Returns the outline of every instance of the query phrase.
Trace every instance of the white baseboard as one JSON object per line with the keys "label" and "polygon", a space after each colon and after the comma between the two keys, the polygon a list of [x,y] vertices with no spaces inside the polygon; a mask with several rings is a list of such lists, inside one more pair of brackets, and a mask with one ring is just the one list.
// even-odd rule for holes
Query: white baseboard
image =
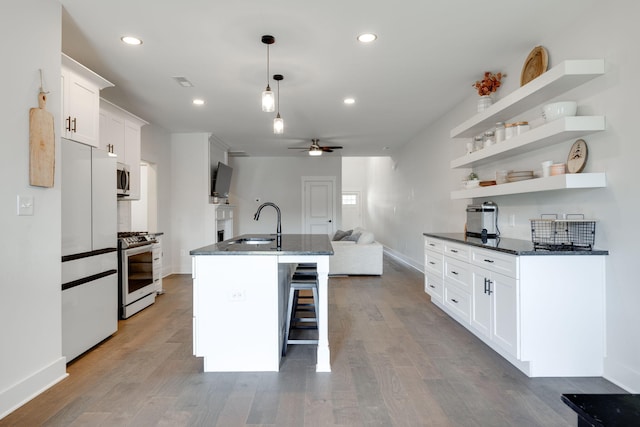
{"label": "white baseboard", "polygon": [[628,366],[619,363],[613,360],[609,357],[605,357],[604,362],[604,378],[631,393],[640,393],[640,372]]}
{"label": "white baseboard", "polygon": [[424,273],[423,268],[424,266],[400,253],[393,250],[385,246],[384,247],[384,253],[393,258],[422,273]]}
{"label": "white baseboard", "polygon": [[4,417],[48,389],[68,376],[66,369],[66,358],[62,357],[53,362],[49,365],[34,373],[28,377],[4,390],[0,391],[0,420]]}

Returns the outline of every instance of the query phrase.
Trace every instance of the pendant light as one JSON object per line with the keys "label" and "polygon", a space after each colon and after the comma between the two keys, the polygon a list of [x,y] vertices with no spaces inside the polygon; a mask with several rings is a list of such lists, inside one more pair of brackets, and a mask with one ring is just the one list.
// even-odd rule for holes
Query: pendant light
{"label": "pendant light", "polygon": [[265,91],[262,92],[262,111],[267,112],[273,112],[275,109],[274,95],[269,85],[269,46],[275,42],[275,38],[270,35],[263,35],[261,39],[263,43],[267,45],[267,85]]}
{"label": "pendant light", "polygon": [[272,77],[277,81],[277,113],[276,118],[274,118],[273,126],[273,130],[274,134],[283,134],[284,124],[283,120],[280,115],[279,108],[279,95],[280,89],[279,87],[280,81],[284,79],[283,75],[277,74]]}

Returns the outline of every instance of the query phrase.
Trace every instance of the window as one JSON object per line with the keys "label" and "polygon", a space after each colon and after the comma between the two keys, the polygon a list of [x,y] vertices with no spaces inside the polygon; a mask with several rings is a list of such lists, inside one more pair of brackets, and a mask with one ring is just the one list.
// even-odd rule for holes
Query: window
{"label": "window", "polygon": [[342,194],[342,204],[345,205],[358,205],[357,194],[349,193],[351,194]]}

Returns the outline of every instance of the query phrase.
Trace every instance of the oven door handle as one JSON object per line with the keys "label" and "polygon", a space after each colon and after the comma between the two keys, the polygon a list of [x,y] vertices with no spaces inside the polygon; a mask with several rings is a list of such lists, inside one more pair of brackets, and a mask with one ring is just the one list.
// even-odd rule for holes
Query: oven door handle
{"label": "oven door handle", "polygon": [[124,249],[123,251],[125,256],[135,255],[147,252],[152,252],[152,243],[151,243],[131,248]]}

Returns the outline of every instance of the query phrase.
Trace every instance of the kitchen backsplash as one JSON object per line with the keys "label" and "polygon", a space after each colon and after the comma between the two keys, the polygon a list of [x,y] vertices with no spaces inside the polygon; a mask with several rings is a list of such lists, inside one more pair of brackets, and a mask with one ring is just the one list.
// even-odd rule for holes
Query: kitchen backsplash
{"label": "kitchen backsplash", "polygon": [[118,219],[118,232],[131,231],[131,201],[121,201],[119,200],[117,204],[118,206],[118,213],[117,211]]}

